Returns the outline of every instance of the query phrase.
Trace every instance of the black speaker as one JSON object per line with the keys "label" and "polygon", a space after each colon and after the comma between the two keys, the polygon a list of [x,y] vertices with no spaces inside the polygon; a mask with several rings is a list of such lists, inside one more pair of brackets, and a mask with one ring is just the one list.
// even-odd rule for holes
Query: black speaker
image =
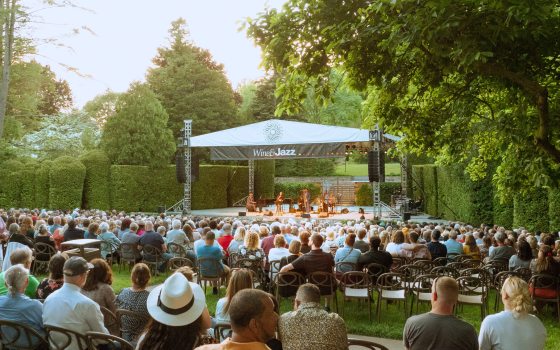
{"label": "black speaker", "polygon": [[402,221],[405,222],[411,219],[411,213],[409,212],[403,212],[402,217]]}
{"label": "black speaker", "polygon": [[159,214],[164,213],[165,213],[165,206],[160,205],[160,206],[157,207],[157,211]]}
{"label": "black speaker", "polygon": [[176,172],[176,178],[178,183],[186,183],[185,166],[184,159],[184,155],[182,150],[178,150],[175,156]]}
{"label": "black speaker", "polygon": [[238,216],[242,217],[240,216],[246,216],[246,212],[242,211],[240,212],[238,212]]}
{"label": "black speaker", "polygon": [[369,182],[384,182],[385,169],[384,168],[384,152],[380,151],[368,151],[368,174]]}
{"label": "black speaker", "polygon": [[311,218],[311,215],[307,213],[305,213],[300,217],[305,218]]}
{"label": "black speaker", "polygon": [[198,179],[199,175],[199,170],[200,160],[197,156],[193,156],[191,162],[191,179],[192,181],[196,181]]}

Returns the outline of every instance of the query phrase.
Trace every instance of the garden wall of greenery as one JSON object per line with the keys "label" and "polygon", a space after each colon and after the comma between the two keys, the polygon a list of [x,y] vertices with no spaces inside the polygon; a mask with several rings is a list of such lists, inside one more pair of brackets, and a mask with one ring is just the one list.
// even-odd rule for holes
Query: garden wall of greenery
{"label": "garden wall of greenery", "polygon": [[415,199],[422,198],[424,210],[427,214],[445,219],[462,221],[477,225],[484,223],[501,225],[507,228],[518,227],[524,227],[533,231],[538,230],[543,232],[560,230],[560,220],[557,215],[560,210],[560,190],[540,188],[532,189],[514,196],[513,200],[503,203],[495,196],[495,190],[489,177],[474,183],[459,166],[416,165],[412,167],[412,174],[411,191]]}
{"label": "garden wall of greenery", "polygon": [[[171,165],[160,168],[152,168],[136,165],[111,165],[109,158],[101,151],[97,150],[86,153],[81,158],[61,157],[52,161],[48,160],[39,163],[33,160],[9,160],[0,164],[0,208],[18,207],[60,209],[87,208],[155,212],[159,206],[170,207],[183,197],[183,185],[177,182],[175,166]],[[247,195],[248,187],[248,166],[208,165],[200,165],[198,178],[192,185],[192,209],[201,209],[227,207]],[[257,161],[255,172],[255,195],[274,196],[274,161]]]}

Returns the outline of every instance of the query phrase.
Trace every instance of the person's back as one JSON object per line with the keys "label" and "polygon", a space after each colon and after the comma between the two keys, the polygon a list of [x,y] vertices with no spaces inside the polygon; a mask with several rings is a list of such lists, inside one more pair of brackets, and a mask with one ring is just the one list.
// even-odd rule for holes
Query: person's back
{"label": "person's back", "polygon": [[387,252],[378,250],[382,241],[377,237],[371,237],[370,242],[370,250],[359,257],[358,262],[358,271],[365,267],[369,264],[374,263],[380,264],[384,266],[389,270],[393,263],[393,259],[391,254]]}
{"label": "person's back", "polygon": [[443,242],[447,249],[447,254],[455,254],[459,255],[463,254],[463,245],[455,240],[457,236],[456,233],[451,233],[449,238],[447,241]]}
{"label": "person's back", "polygon": [[73,219],[68,222],[68,228],[64,233],[64,242],[68,241],[80,239],[83,239],[85,234],[84,230],[80,229],[76,227],[76,223]]}

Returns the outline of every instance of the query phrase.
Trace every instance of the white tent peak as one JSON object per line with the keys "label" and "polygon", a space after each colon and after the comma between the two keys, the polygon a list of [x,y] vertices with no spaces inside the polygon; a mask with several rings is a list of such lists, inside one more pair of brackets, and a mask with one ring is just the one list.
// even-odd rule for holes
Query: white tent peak
{"label": "white tent peak", "polygon": [[[309,123],[275,119],[264,121],[193,137],[191,138],[190,147],[232,147],[239,146],[243,147],[275,145],[281,145],[339,143],[366,142],[369,141],[369,130],[363,129]],[[388,134],[384,134],[384,137],[393,141],[399,140],[401,138]]]}

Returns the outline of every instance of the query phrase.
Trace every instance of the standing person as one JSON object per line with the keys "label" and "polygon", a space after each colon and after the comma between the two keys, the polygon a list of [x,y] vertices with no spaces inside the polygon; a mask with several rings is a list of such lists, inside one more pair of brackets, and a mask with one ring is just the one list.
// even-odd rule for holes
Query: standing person
{"label": "standing person", "polygon": [[307,213],[311,212],[311,195],[310,191],[306,188],[304,190],[304,201],[305,213]]}
{"label": "standing person", "polygon": [[530,314],[533,308],[533,306],[527,283],[515,275],[506,279],[501,290],[501,296],[505,310],[499,313],[487,316],[483,321],[480,328],[479,338],[480,350],[505,350],[544,349],[544,346],[547,334],[544,326],[540,320],[535,316]]}
{"label": "standing person", "polygon": [[284,350],[297,350],[302,349],[311,350],[334,349],[344,350],[348,348],[348,343],[346,327],[344,321],[338,314],[325,311],[320,302],[321,297],[319,288],[313,284],[307,283],[299,286],[294,303],[294,311],[289,312],[281,315],[278,325],[279,331],[279,336]]}
{"label": "standing person", "polygon": [[254,198],[253,192],[249,192],[246,203],[246,210],[249,212],[255,212],[256,210],[256,204],[257,204]]}
{"label": "standing person", "polygon": [[[43,324],[60,327],[83,334],[89,331],[99,332],[109,334],[108,330],[105,328],[103,315],[98,304],[86,296],[81,294],[80,289],[85,284],[89,271],[94,267],[85,260],[80,257],[71,257],[65,263],[63,268],[64,278],[64,283],[62,287],[53,293],[44,301],[43,308]],[[67,350],[79,350],[77,341],[74,337],[71,343]],[[58,343],[64,339],[64,336],[55,333],[53,336],[53,342]]]}
{"label": "standing person", "polygon": [[271,350],[265,343],[271,339],[274,338],[277,326],[278,316],[274,308],[274,303],[270,295],[262,290],[254,289],[243,289],[233,296],[229,309],[232,332],[231,338],[228,338],[220,344],[210,345],[205,345],[195,349],[198,350]]}
{"label": "standing person", "polygon": [[444,349],[465,350],[478,350],[478,340],[476,331],[473,326],[468,323],[457,318],[454,314],[454,308],[457,302],[459,289],[457,282],[453,278],[444,276],[445,277],[439,277],[433,282],[431,300],[432,308],[430,312],[408,318],[405,324],[403,335],[404,344],[407,349],[416,350]]}
{"label": "standing person", "polygon": [[284,199],[284,195],[283,192],[280,192],[277,196],[275,200],[276,210],[275,209],[275,214],[279,214],[280,215],[283,213],[282,208],[283,203]]}
{"label": "standing person", "polygon": [[139,337],[137,349],[142,350],[192,349],[197,346],[202,328],[202,314],[206,307],[206,302],[204,293],[200,286],[195,283],[189,282],[182,273],[174,273],[161,285],[154,288],[150,293],[147,300],[147,309],[152,318],[143,334]]}

